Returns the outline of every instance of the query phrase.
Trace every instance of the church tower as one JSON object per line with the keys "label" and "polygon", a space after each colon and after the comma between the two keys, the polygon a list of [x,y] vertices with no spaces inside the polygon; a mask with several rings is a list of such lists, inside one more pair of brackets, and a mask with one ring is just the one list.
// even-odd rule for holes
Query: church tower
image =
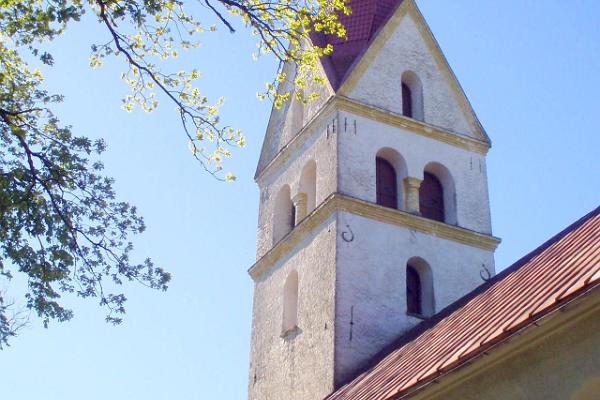
{"label": "church tower", "polygon": [[353,377],[394,340],[483,283],[484,279],[494,274],[494,252],[500,240],[492,236],[486,170],[486,156],[491,143],[413,0],[352,0],[353,14],[344,18],[349,40],[334,42],[334,54],[321,62],[328,81],[319,99],[306,105],[293,101],[271,114],[256,175],[260,193],[256,263],[248,271],[255,283],[249,379],[249,400],[320,400]]}

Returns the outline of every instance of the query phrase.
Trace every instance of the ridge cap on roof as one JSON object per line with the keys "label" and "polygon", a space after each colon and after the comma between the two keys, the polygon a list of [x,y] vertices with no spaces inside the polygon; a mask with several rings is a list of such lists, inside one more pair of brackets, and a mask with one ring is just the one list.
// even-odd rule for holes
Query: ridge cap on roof
{"label": "ridge cap on roof", "polygon": [[403,333],[361,366],[356,369],[351,378],[336,384],[334,390],[324,398],[327,399],[344,386],[354,381],[363,374],[377,366],[382,360],[393,352],[400,349],[420,336],[425,332],[433,328],[439,323],[467,304],[470,301],[521,268],[534,258],[554,244],[583,225],[588,221],[600,213],[600,206],[598,206],[544,242],[539,246],[473,290],[441,310],[430,318],[420,323]]}

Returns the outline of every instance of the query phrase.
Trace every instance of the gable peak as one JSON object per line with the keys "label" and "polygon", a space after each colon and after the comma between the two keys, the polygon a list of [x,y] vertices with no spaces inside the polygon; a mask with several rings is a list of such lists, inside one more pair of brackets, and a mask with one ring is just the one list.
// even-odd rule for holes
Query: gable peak
{"label": "gable peak", "polygon": [[334,51],[331,56],[322,59],[323,66],[328,79],[334,89],[338,89],[354,63],[369,46],[372,40],[380,29],[389,19],[404,0],[350,0],[349,5],[352,10],[351,15],[340,15],[339,18],[345,27],[347,34],[347,40],[331,35],[326,35],[315,33],[311,35],[313,42],[321,47],[330,44],[334,46]]}

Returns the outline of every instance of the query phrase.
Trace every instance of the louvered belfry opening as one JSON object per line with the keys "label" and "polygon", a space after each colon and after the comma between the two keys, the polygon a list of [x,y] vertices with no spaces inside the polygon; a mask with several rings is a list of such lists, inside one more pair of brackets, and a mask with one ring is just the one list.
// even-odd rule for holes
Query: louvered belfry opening
{"label": "louvered belfry opening", "polygon": [[413,118],[413,96],[410,88],[406,83],[402,83],[402,112],[405,117]]}
{"label": "louvered belfry opening", "polygon": [[397,177],[396,172],[393,166],[388,161],[383,158],[377,156],[376,161],[376,184],[377,198],[376,200],[377,204],[387,207],[394,208],[398,208]]}
{"label": "louvered belfry opening", "polygon": [[444,198],[443,187],[437,177],[429,172],[424,172],[424,179],[421,184],[419,191],[419,198],[420,212],[423,217],[441,222],[445,222]]}
{"label": "louvered belfry opening", "polygon": [[422,313],[422,305],[421,282],[420,276],[416,269],[408,263],[406,270],[406,289],[407,309],[407,313],[421,315]]}

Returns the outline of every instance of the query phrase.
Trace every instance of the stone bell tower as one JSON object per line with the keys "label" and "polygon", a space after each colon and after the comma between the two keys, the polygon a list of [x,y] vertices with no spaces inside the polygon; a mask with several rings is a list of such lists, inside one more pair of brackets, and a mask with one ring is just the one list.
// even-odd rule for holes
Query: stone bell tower
{"label": "stone bell tower", "polygon": [[[248,270],[255,284],[249,379],[250,400],[320,400],[358,373],[374,356],[401,335],[483,283],[482,276],[494,274],[494,251],[500,240],[492,236],[486,173],[486,156],[491,143],[413,0],[352,0],[353,15],[344,18],[349,40],[334,42],[334,54],[321,62],[328,81],[318,100],[305,106],[294,101],[271,114],[256,175],[261,194],[257,238],[257,262]],[[314,37],[317,42],[329,39]]]}

